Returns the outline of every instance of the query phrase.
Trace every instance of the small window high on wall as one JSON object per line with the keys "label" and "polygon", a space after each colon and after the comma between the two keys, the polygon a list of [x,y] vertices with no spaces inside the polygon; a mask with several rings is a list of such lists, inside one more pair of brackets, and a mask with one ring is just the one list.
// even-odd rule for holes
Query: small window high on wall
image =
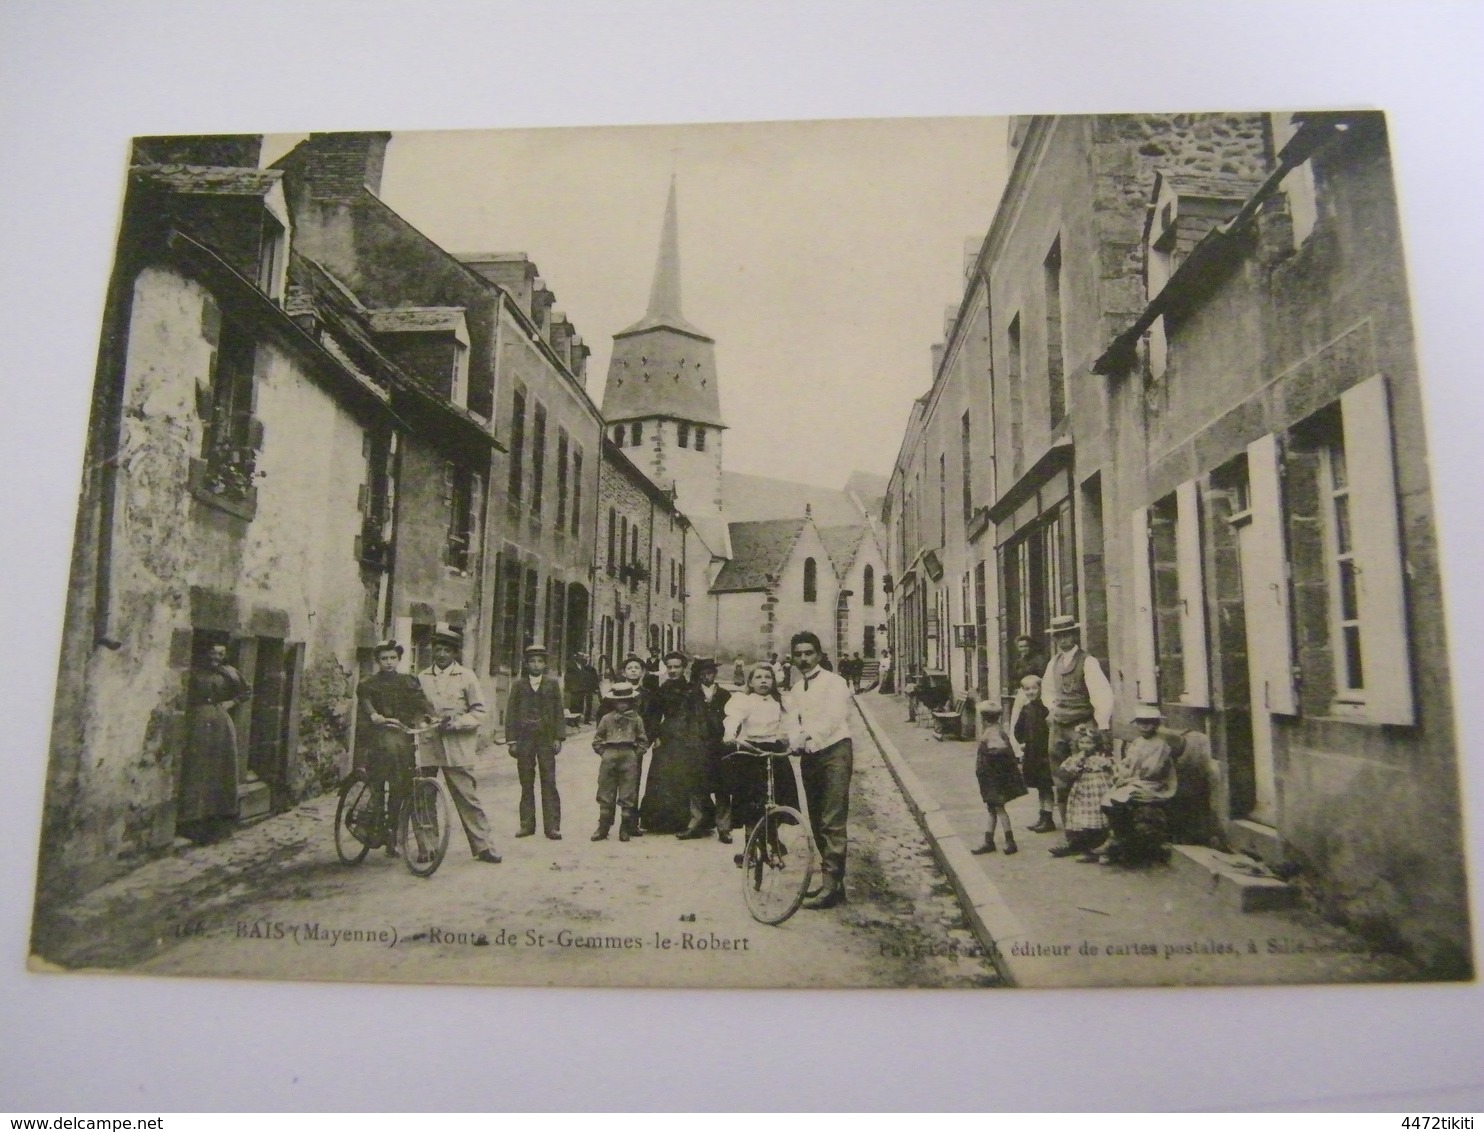
{"label": "small window high on wall", "polygon": [[811,557],[806,559],[804,563],[803,580],[803,601],[807,603],[817,602],[817,564],[815,559]]}

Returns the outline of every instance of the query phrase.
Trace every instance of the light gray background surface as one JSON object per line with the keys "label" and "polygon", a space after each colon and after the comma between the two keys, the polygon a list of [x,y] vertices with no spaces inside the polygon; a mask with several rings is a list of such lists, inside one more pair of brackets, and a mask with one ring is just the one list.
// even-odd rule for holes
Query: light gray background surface
{"label": "light gray background surface", "polygon": [[1479,485],[1484,482],[1480,189],[1484,106],[1484,7],[1471,3],[986,3],[628,3],[278,0],[104,4],[10,0],[0,7],[0,328],[0,676],[4,771],[0,781],[0,1109],[31,1110],[631,1108],[1100,1109],[1353,1107],[1427,1112],[1484,1108],[1484,997],[1476,986],[1012,993],[790,993],[596,992],[290,985],[27,974],[23,970],[67,556],[99,321],[130,135],[169,132],[270,132],[1110,110],[1379,106],[1390,111],[1431,432],[1468,800],[1477,956],[1484,857],[1484,772],[1476,755],[1484,664]]}

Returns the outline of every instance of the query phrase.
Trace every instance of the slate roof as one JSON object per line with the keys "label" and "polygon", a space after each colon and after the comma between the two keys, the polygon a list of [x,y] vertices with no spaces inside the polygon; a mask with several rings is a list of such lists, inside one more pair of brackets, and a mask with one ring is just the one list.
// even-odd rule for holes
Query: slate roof
{"label": "slate roof", "polygon": [[455,331],[465,325],[465,310],[460,307],[411,307],[405,308],[370,309],[366,313],[367,320],[374,331],[379,333],[398,332],[418,332]]}
{"label": "slate roof", "polygon": [[845,491],[768,477],[722,471],[722,490],[726,513],[733,521],[750,521],[803,518],[807,504],[816,526],[837,526],[854,525],[864,521],[862,513]]}
{"label": "slate roof", "polygon": [[137,179],[183,194],[208,194],[262,197],[282,180],[283,171],[251,168],[175,165],[143,165],[133,167],[131,172]]}
{"label": "slate roof", "polygon": [[759,591],[769,588],[769,574],[775,577],[781,574],[806,519],[793,519],[729,523],[732,556],[723,567],[709,590],[713,593]]}
{"label": "slate roof", "polygon": [[856,525],[819,527],[818,531],[833,564],[837,575],[842,578],[848,573],[854,561],[866,531],[865,522]]}

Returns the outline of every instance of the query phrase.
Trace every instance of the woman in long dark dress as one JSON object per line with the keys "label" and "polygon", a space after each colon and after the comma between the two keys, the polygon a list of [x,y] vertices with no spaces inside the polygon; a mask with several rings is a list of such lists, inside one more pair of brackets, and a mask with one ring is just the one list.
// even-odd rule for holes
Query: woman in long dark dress
{"label": "woman in long dark dress", "polygon": [[177,809],[177,831],[198,843],[215,840],[227,834],[239,814],[237,734],[230,712],[251,695],[251,688],[236,669],[226,663],[227,647],[222,643],[211,644],[190,677],[188,696],[189,713],[187,743],[181,765]]}
{"label": "woman in long dark dress", "polygon": [[[705,753],[704,723],[697,712],[692,686],[681,672],[661,683],[654,699],[656,723],[656,741],[652,749],[640,812],[645,832],[681,832],[689,826],[691,796],[700,786]],[[683,666],[685,658],[681,654],[671,653],[665,657],[666,664],[678,659]]]}

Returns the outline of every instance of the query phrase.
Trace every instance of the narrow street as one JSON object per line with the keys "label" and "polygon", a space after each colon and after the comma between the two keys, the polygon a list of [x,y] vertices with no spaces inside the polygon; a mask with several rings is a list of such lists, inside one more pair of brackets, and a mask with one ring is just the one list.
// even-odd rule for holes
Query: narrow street
{"label": "narrow street", "polygon": [[217,846],[185,849],[97,890],[38,925],[36,952],[59,965],[184,975],[529,985],[769,987],[972,987],[998,983],[869,733],[856,717],[848,905],[829,911],[802,910],[780,927],[759,925],[747,913],[732,856],[740,846],[659,836],[594,844],[596,760],[587,728],[568,738],[558,762],[564,813],[564,840],[514,839],[518,790],[514,765],[501,746],[486,751],[477,772],[503,865],[474,862],[457,830],[446,861],[432,878],[420,881],[378,850],[355,868],[339,863],[332,845],[334,797],[321,798],[249,828]]}

